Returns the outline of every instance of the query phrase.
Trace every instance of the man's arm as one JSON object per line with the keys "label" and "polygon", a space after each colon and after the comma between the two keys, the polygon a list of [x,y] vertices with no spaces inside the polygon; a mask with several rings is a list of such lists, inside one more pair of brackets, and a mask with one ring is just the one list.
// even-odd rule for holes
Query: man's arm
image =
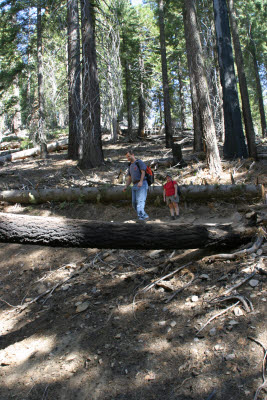
{"label": "man's arm", "polygon": [[126,185],[123,189],[123,191],[126,191],[127,187],[131,184],[132,180],[130,175],[128,175],[127,178]]}
{"label": "man's arm", "polygon": [[141,176],[140,180],[137,185],[139,187],[141,187],[143,185],[143,181],[145,176],[145,170],[141,170]]}

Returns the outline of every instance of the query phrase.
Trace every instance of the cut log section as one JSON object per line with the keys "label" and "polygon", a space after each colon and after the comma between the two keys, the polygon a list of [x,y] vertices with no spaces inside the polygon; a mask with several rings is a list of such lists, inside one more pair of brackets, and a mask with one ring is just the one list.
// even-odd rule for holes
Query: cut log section
{"label": "cut log section", "polygon": [[[108,187],[96,187],[57,189],[45,189],[25,191],[13,190],[4,191],[0,192],[0,201],[12,203],[31,204],[38,204],[48,202],[80,201],[108,203],[117,202],[121,200],[130,200],[131,196],[131,192],[130,188],[125,192],[123,192],[123,186],[112,186]],[[181,192],[181,201],[196,202],[203,202],[220,201],[251,202],[254,200],[260,200],[264,194],[264,189],[263,185],[185,185],[180,186]],[[151,203],[160,204],[163,200],[163,188],[160,186],[150,186],[147,201]]]}
{"label": "cut log section", "polygon": [[115,223],[98,221],[76,220],[48,217],[41,217],[3,213],[0,213],[0,242],[41,245],[55,247],[109,248],[116,249],[190,249],[203,248],[209,246],[218,246],[221,248],[225,246],[232,248],[249,241],[255,232],[252,228],[248,229],[238,230],[233,229],[230,225],[217,226],[205,225],[193,226],[174,224],[160,223]]}

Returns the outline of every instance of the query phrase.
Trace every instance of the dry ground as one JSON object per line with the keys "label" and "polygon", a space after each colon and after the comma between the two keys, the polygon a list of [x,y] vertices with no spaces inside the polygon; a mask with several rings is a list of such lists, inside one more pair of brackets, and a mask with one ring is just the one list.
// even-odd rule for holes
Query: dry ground
{"label": "dry ground", "polygon": [[[14,399],[21,400],[74,400],[151,400],[221,400],[266,399],[267,391],[263,389],[257,395],[257,390],[263,382],[263,367],[264,351],[267,347],[266,312],[267,296],[266,275],[258,272],[230,294],[244,296],[245,304],[234,298],[215,304],[214,299],[224,295],[227,290],[248,277],[257,264],[266,272],[266,242],[254,252],[240,259],[213,260],[202,251],[136,251],[89,249],[67,249],[0,243],[0,302],[1,326],[0,349],[0,400]],[[8,164],[0,170],[1,189],[25,189],[50,186],[65,187],[84,185],[110,184],[122,181],[127,162],[123,157],[127,143],[121,142],[115,145],[105,142],[106,165],[96,170],[80,171],[74,162],[66,160],[64,152],[49,156],[48,160],[31,159]],[[128,203],[105,205],[70,203],[52,203],[36,206],[9,205],[2,203],[0,209],[5,212],[124,222],[136,216]],[[265,215],[261,204],[234,203],[181,204],[181,219],[168,223],[247,223],[249,211],[256,209],[260,217]],[[220,178],[220,183],[230,183],[230,171],[237,182],[266,183],[266,163],[247,160],[224,164],[224,172]],[[168,169],[180,183],[214,183],[203,163],[190,158],[191,150],[189,145],[184,153],[189,166],[182,170]],[[134,143],[137,155],[146,160],[168,156],[159,140],[157,144]],[[168,208],[148,205],[147,209],[152,223],[169,220]],[[156,280],[183,266],[180,271],[155,285]],[[161,184],[166,170],[158,170],[155,178]]]}

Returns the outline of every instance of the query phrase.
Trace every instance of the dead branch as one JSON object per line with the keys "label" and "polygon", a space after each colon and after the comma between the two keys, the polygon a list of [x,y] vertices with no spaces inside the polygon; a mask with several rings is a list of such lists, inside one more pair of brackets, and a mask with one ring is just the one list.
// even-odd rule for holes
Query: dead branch
{"label": "dead branch", "polygon": [[214,304],[233,299],[237,299],[243,304],[244,308],[247,312],[253,311],[254,309],[252,304],[250,300],[243,296],[239,295],[233,295],[235,296],[220,297],[222,298],[215,299],[212,301],[210,302]]}
{"label": "dead branch", "polygon": [[196,335],[198,335],[211,321],[222,315],[230,310],[239,304],[239,301],[237,302],[233,305],[230,306],[217,314],[212,317],[197,331]]}
{"label": "dead branch", "polygon": [[165,301],[166,304],[170,302],[177,294],[181,292],[188,287],[194,282],[198,279],[199,279],[199,276],[192,278],[187,284],[177,290],[167,299]]}
{"label": "dead branch", "polygon": [[256,391],[255,395],[253,400],[257,400],[259,394],[261,390],[267,387],[267,382],[265,374],[266,365],[267,355],[267,350],[265,346],[258,340],[252,337],[248,336],[248,340],[249,339],[260,345],[263,349],[264,351],[264,355],[262,365],[262,374],[263,382],[258,388]]}
{"label": "dead branch", "polygon": [[148,285],[139,292],[141,293],[145,293],[160,282],[174,275],[181,270],[188,266],[192,264],[192,262],[190,262],[180,267],[174,271],[158,279],[154,282]]}

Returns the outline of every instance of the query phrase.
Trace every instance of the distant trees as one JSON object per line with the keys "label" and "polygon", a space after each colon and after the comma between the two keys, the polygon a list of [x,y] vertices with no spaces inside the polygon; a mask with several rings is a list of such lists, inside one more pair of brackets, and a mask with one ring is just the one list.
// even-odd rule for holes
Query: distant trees
{"label": "distant trees", "polygon": [[[144,137],[147,125],[159,124],[166,138],[166,147],[172,147],[173,133],[179,129],[185,134],[187,127],[194,129],[194,151],[205,151],[209,167],[217,173],[220,169],[217,139],[224,143],[224,158],[246,157],[248,152],[250,157],[257,158],[256,135],[260,132],[266,136],[265,100],[263,86],[266,80],[265,37],[264,29],[265,13],[263,4],[259,1],[245,0],[214,0],[215,19],[211,2],[204,0],[200,2],[177,0],[147,0],[144,5],[133,7],[129,0],[69,0],[63,8],[57,0],[44,5],[38,0],[30,7],[28,2],[21,0],[17,2],[1,2],[0,7],[1,24],[0,29],[0,133],[7,131],[19,132],[23,128],[41,144],[56,130],[69,128],[69,143],[68,156],[77,161],[81,167],[88,168],[103,164],[102,139],[103,132],[109,132],[111,140],[115,142],[121,125],[129,140],[135,140],[135,135]],[[183,23],[183,5],[188,17],[193,10],[196,21],[193,26],[197,40],[192,42],[191,20]],[[231,51],[231,40],[228,17],[230,21],[235,54]],[[239,90],[242,102],[243,120],[239,108],[238,100]],[[238,75],[236,80],[234,73],[234,61],[237,66]],[[218,55],[216,49],[216,34],[214,24],[217,32]],[[219,79],[219,69],[221,77],[221,85]]]}

